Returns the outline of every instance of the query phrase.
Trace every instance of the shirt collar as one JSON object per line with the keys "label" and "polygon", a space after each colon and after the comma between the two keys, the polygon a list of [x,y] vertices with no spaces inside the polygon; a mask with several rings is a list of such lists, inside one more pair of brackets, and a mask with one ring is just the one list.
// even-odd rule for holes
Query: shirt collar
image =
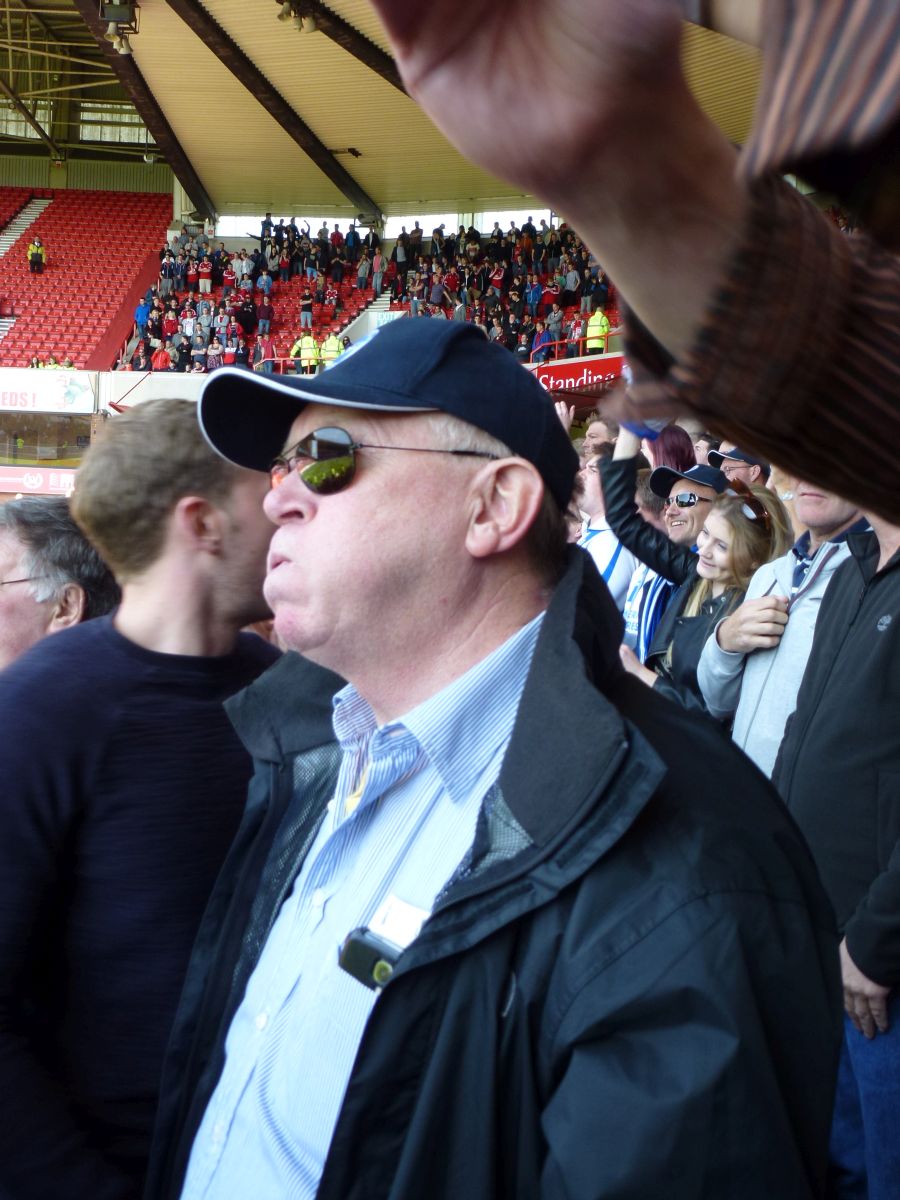
{"label": "shirt collar", "polygon": [[[828,539],[826,544],[842,544],[850,534],[866,531],[869,527],[868,520],[864,517],[860,517],[857,521],[841,532]],[[811,534],[807,529],[797,540],[792,548],[794,555],[799,559],[811,558],[810,549]]]}
{"label": "shirt collar", "polygon": [[466,801],[474,784],[496,754],[509,740],[544,616],[543,612],[455,681],[399,718],[378,728],[370,705],[349,683],[334,696],[333,726],[342,750],[358,749],[363,742],[369,742],[368,753],[374,758],[407,746],[412,737],[430,761],[453,803]]}

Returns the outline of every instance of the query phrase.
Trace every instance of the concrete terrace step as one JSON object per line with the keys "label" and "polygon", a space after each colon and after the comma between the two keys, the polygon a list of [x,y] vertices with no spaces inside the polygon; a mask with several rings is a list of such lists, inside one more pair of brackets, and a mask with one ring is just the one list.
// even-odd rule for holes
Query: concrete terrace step
{"label": "concrete terrace step", "polygon": [[37,219],[53,201],[49,199],[35,199],[28,202],[24,207],[6,226],[0,233],[0,257],[4,256],[12,246]]}

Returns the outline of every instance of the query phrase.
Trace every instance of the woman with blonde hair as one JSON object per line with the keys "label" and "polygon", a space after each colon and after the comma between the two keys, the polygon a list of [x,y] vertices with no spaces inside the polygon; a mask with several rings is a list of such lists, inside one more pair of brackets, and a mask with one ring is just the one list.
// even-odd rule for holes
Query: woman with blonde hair
{"label": "woman with blonde hair", "polygon": [[697,539],[697,553],[662,617],[643,666],[630,648],[623,646],[619,654],[626,669],[655,690],[688,707],[705,707],[695,673],[704,644],[717,625],[742,602],[751,577],[758,567],[786,553],[793,541],[789,514],[778,497],[763,487],[748,487],[736,479],[711,504]]}

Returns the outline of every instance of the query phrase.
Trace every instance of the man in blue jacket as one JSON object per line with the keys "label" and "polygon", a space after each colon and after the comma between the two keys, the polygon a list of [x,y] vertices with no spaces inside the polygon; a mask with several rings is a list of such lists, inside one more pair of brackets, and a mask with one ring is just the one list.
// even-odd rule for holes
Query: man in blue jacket
{"label": "man in blue jacket", "polygon": [[148,1197],[218,1200],[248,1195],[354,1200],[579,1196],[796,1200],[821,1195],[839,1032],[837,936],[806,847],[766,783],[711,725],[669,705],[623,673],[617,654],[623,626],[589,558],[566,545],[565,519],[578,461],[545,391],[510,355],[464,323],[398,321],[377,331],[317,378],[261,379],[225,368],[210,378],[199,405],[205,436],[228,460],[271,473],[265,508],[275,525],[265,590],[281,638],[298,651],[234,702],[230,715],[258,763],[243,824],[206,913],[170,1046]]}

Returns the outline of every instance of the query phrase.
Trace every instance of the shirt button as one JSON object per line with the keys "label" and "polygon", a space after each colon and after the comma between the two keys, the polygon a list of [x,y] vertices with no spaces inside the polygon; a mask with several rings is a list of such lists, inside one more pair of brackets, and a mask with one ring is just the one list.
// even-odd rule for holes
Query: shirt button
{"label": "shirt button", "polygon": [[319,911],[323,909],[325,901],[325,893],[323,889],[318,888],[314,890],[311,899],[311,904],[314,910]]}
{"label": "shirt button", "polygon": [[261,1031],[265,1029],[268,1023],[269,1018],[267,1012],[260,1012],[255,1019],[255,1025],[258,1030]]}
{"label": "shirt button", "polygon": [[221,1145],[224,1141],[225,1129],[224,1122],[220,1121],[215,1123],[212,1132],[212,1144],[217,1147]]}

